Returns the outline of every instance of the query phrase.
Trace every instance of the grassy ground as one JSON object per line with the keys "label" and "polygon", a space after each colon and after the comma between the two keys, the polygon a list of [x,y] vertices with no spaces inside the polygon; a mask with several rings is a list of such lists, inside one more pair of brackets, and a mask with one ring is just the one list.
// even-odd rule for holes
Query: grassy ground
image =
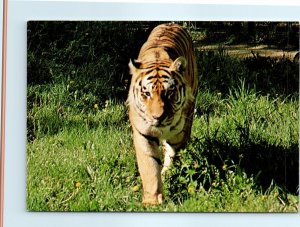
{"label": "grassy ground", "polygon": [[[197,46],[197,54],[200,86],[197,101],[191,141],[186,148],[178,153],[171,168],[164,181],[164,205],[153,207],[142,207],[141,202],[142,190],[131,137],[131,131],[124,102],[126,98],[129,79],[127,64],[130,58],[134,59],[147,35],[144,24],[124,22],[50,22],[28,22],[28,60],[27,125],[27,209],[31,211],[145,211],[188,212],[297,212],[299,201],[299,152],[298,147],[299,123],[299,62],[285,58],[273,58],[255,54],[243,59],[231,58],[224,46],[218,44],[218,49],[208,51],[202,46]],[[192,38],[197,39],[200,31],[194,31]],[[158,23],[148,22],[152,27]]]}
{"label": "grassy ground", "polygon": [[[27,209],[33,211],[158,211],[245,212],[298,212],[298,199],[296,195],[297,175],[298,113],[298,99],[279,97],[274,99],[257,94],[251,90],[247,90],[243,84],[228,94],[214,93],[207,91],[200,92],[198,97],[195,121],[193,128],[193,137],[189,146],[178,154],[174,164],[165,180],[164,189],[166,200],[162,206],[154,207],[144,207],[140,205],[142,191],[131,140],[130,127],[126,116],[127,110],[124,104],[109,100],[103,105],[96,103],[90,105],[86,111],[79,111],[70,106],[64,106],[62,102],[72,94],[68,90],[75,83],[70,81],[60,84],[29,87],[28,96],[33,100],[28,111],[29,127],[32,132],[27,148]],[[290,181],[293,194],[278,184],[288,186],[286,179]]]}

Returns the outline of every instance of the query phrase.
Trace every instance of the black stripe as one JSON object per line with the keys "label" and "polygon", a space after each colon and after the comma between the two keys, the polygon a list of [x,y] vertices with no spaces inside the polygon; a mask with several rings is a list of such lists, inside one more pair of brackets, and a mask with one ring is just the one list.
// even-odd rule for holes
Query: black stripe
{"label": "black stripe", "polygon": [[136,109],[137,109],[143,113],[144,113],[143,109],[141,109],[141,106],[138,100],[138,97],[136,97],[135,91],[133,95],[134,95],[134,97],[135,105],[132,106]]}
{"label": "black stripe", "polygon": [[149,81],[149,83],[148,81],[146,85],[148,86],[150,84],[156,83],[153,81]]}
{"label": "black stripe", "polygon": [[166,74],[168,75],[164,75],[160,77],[166,78],[170,78],[170,73],[169,68],[170,67],[166,68],[159,67],[159,71],[162,71]]}
{"label": "black stripe", "polygon": [[181,115],[179,119],[175,124],[176,125],[174,125],[170,127],[170,131],[172,131],[176,129],[176,128],[182,121],[183,116]]}
{"label": "black stripe", "polygon": [[160,159],[153,156],[151,157],[159,164],[157,165],[162,165],[162,163]]}
{"label": "black stripe", "polygon": [[159,142],[159,139],[157,137],[153,137],[148,135],[143,134],[138,131],[141,135],[149,141],[156,143],[158,146]]}
{"label": "black stripe", "polygon": [[185,136],[187,131],[184,127],[180,132],[179,132],[173,137],[177,137],[181,134],[184,133]]}
{"label": "black stripe", "polygon": [[157,78],[157,76],[150,76],[146,78],[148,79],[146,80],[150,80],[154,78]]}
{"label": "black stripe", "polygon": [[168,142],[168,143],[171,147],[175,147],[176,149],[177,146],[182,144],[182,141],[174,143],[172,143]]}
{"label": "black stripe", "polygon": [[148,135],[146,135],[142,133],[134,126],[137,132],[146,139],[151,142],[153,142],[157,144],[158,146],[159,144],[159,139],[157,137],[153,137]]}
{"label": "black stripe", "polygon": [[138,106],[134,105],[133,107],[138,115],[144,122],[148,122],[146,118],[144,117],[145,116],[140,113],[140,112],[144,113]]}

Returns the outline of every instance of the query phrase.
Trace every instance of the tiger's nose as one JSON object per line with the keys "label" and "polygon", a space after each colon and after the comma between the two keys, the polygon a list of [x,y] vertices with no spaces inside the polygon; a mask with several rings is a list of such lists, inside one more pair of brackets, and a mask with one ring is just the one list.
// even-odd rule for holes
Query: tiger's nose
{"label": "tiger's nose", "polygon": [[164,110],[165,109],[161,108],[160,109],[153,112],[152,113],[152,118],[155,120],[159,121],[163,119],[164,117]]}
{"label": "tiger's nose", "polygon": [[153,119],[159,121],[164,117],[164,103],[162,101],[158,100],[154,100],[152,103],[152,105],[150,107],[150,112]]}

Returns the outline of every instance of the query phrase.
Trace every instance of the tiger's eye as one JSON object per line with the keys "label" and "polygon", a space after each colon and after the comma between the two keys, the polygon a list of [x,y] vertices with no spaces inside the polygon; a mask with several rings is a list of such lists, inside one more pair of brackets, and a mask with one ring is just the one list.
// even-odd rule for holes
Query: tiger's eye
{"label": "tiger's eye", "polygon": [[150,97],[151,93],[150,95],[150,92],[145,92],[144,94],[149,97]]}
{"label": "tiger's eye", "polygon": [[173,84],[169,87],[168,91],[169,90],[173,91],[175,89],[175,85]]}

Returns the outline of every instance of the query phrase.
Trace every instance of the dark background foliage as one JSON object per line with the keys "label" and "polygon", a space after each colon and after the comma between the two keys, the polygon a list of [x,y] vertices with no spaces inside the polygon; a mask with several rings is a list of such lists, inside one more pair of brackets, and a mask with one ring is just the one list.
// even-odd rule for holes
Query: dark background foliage
{"label": "dark background foliage", "polygon": [[[124,99],[130,78],[128,74],[128,66],[129,59],[136,59],[140,48],[153,28],[162,22],[80,22],[62,21],[58,22],[48,21],[29,21],[28,26],[28,84],[39,84],[52,83],[59,80],[73,80],[76,84],[80,84],[83,78],[94,82],[92,86],[87,85],[84,89],[93,89],[96,95],[103,98],[111,98]],[[240,60],[229,58],[223,45],[244,43],[254,45],[265,44],[275,46],[280,49],[299,49],[299,26],[292,23],[244,22],[178,22],[186,27],[192,35],[197,52],[200,81],[201,88],[207,88],[227,93],[230,87],[234,86],[242,79],[252,87],[265,93],[277,93],[290,94],[298,91],[298,63],[286,58],[277,59],[253,54],[253,56]],[[219,49],[215,51],[201,51],[201,47],[209,44],[219,44]],[[201,38],[199,34],[203,34]]]}

